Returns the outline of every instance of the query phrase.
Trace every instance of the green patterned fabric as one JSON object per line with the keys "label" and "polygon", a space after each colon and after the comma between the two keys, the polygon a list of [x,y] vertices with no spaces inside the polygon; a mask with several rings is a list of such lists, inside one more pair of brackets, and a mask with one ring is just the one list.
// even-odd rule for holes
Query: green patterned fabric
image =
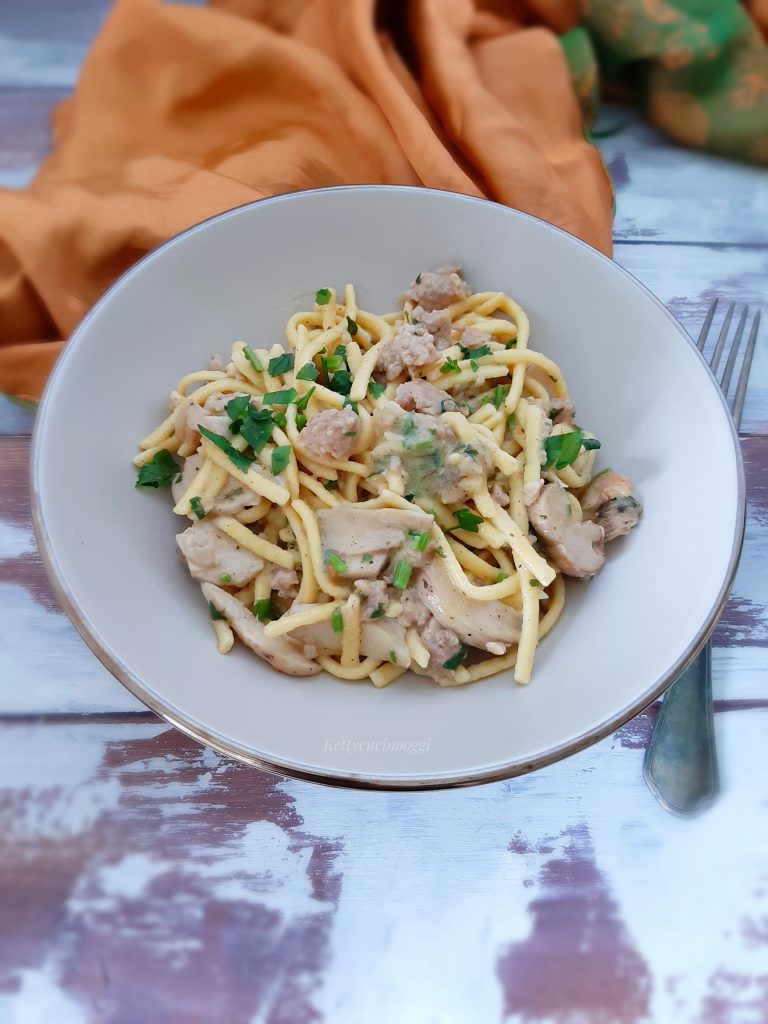
{"label": "green patterned fabric", "polygon": [[581,0],[581,25],[561,37],[561,43],[588,126],[595,120],[599,86],[612,84],[630,92],[654,124],[683,144],[759,163],[768,163],[768,46],[744,7],[735,0]]}

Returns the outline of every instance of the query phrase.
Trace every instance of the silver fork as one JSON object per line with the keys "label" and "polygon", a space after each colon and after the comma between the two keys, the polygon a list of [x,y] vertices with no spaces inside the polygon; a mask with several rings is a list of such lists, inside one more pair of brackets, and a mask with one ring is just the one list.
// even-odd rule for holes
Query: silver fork
{"label": "silver fork", "polygon": [[[651,791],[664,808],[675,814],[687,816],[699,813],[711,805],[719,791],[719,777],[715,742],[711,674],[711,641],[707,642],[698,655],[666,692],[645,756],[643,774]],[[726,350],[736,304],[730,303],[710,360],[710,365],[727,400],[732,379],[749,314],[748,306],[743,309],[727,353],[724,369],[718,377],[721,360]],[[760,310],[754,314],[737,384],[729,405],[737,430],[740,425],[760,321]],[[719,301],[715,298],[708,311],[697,342],[697,346],[703,353]]]}

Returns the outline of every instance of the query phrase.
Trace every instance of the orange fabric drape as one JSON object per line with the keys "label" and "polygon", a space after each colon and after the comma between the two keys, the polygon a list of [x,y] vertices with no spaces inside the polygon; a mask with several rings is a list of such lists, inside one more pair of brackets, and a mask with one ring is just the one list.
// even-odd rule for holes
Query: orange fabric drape
{"label": "orange fabric drape", "polygon": [[221,0],[207,8],[168,5],[158,0],[117,0],[84,63],[75,94],[54,111],[53,152],[24,192],[0,191],[0,391],[36,401],[55,356],[84,313],[114,279],[144,253],[192,223],[229,208],[274,193],[346,183],[416,184],[486,196],[558,224],[604,251],[610,252],[611,187],[598,153],[584,138],[580,112],[557,36],[577,22],[577,3],[563,0],[392,0],[378,4],[378,25],[373,0]]}

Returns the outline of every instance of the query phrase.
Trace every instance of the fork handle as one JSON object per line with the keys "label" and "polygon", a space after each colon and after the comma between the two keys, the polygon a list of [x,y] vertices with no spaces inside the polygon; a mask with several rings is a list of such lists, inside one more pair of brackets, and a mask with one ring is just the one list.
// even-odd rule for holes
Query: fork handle
{"label": "fork handle", "polygon": [[719,782],[714,730],[711,673],[711,646],[708,641],[693,661],[668,690],[663,700],[645,757],[643,773],[649,788],[664,808],[678,815],[688,816],[700,813],[713,802],[719,790]]}

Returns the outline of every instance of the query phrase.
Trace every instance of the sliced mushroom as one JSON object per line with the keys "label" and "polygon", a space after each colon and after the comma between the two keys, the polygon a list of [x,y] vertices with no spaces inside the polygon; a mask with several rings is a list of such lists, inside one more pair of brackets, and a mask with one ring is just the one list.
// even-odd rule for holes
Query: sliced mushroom
{"label": "sliced mushroom", "polygon": [[579,499],[584,519],[593,519],[598,509],[606,502],[614,498],[632,496],[633,490],[631,481],[612,470],[607,470],[594,477],[581,494]]}
{"label": "sliced mushroom", "polygon": [[642,512],[642,506],[631,496],[613,498],[601,505],[596,516],[596,523],[603,528],[606,542],[627,534],[638,523]]}
{"label": "sliced mushroom", "polygon": [[299,677],[317,675],[321,670],[320,666],[306,657],[300,647],[292,640],[284,636],[276,637],[266,637],[262,623],[237,598],[211,583],[203,583],[202,588],[203,595],[221,615],[225,617],[235,633],[251,650],[278,670],[286,674]]}
{"label": "sliced mushroom", "polygon": [[595,575],[602,567],[605,561],[603,528],[592,521],[582,522],[581,512],[578,502],[558,483],[549,483],[542,490],[538,498],[528,509],[531,524],[546,546],[549,557],[562,572],[572,577],[585,578]]}
{"label": "sliced mushroom", "polygon": [[346,563],[346,571],[336,573],[339,577],[347,579],[377,578],[386,563],[388,556],[402,545],[409,530],[421,533],[431,530],[433,521],[431,516],[418,510],[384,508],[380,509],[363,509],[344,504],[333,508],[320,510],[317,514],[324,551],[338,553]]}
{"label": "sliced mushroom", "polygon": [[[395,619],[382,618],[361,622],[360,650],[363,656],[375,658],[385,661],[392,661],[402,667],[409,667],[411,659],[410,652],[405,640],[405,630]],[[305,643],[314,645],[324,652],[337,655],[341,652],[343,636],[333,630],[329,620],[295,629],[291,635]],[[301,606],[294,606],[293,611],[299,611]]]}
{"label": "sliced mushroom", "polygon": [[520,635],[521,616],[518,611],[500,601],[473,601],[455,587],[440,558],[434,558],[416,577],[414,588],[417,595],[442,626],[455,632],[464,643],[498,654],[498,647],[494,648],[489,645],[503,644],[505,648],[518,640]]}
{"label": "sliced mushroom", "polygon": [[237,544],[234,540],[218,530],[212,523],[203,521],[192,525],[176,537],[177,544],[186,561],[191,575],[198,580],[212,583],[221,581],[221,576],[227,576],[233,586],[245,586],[262,568],[264,563],[261,558]]}

